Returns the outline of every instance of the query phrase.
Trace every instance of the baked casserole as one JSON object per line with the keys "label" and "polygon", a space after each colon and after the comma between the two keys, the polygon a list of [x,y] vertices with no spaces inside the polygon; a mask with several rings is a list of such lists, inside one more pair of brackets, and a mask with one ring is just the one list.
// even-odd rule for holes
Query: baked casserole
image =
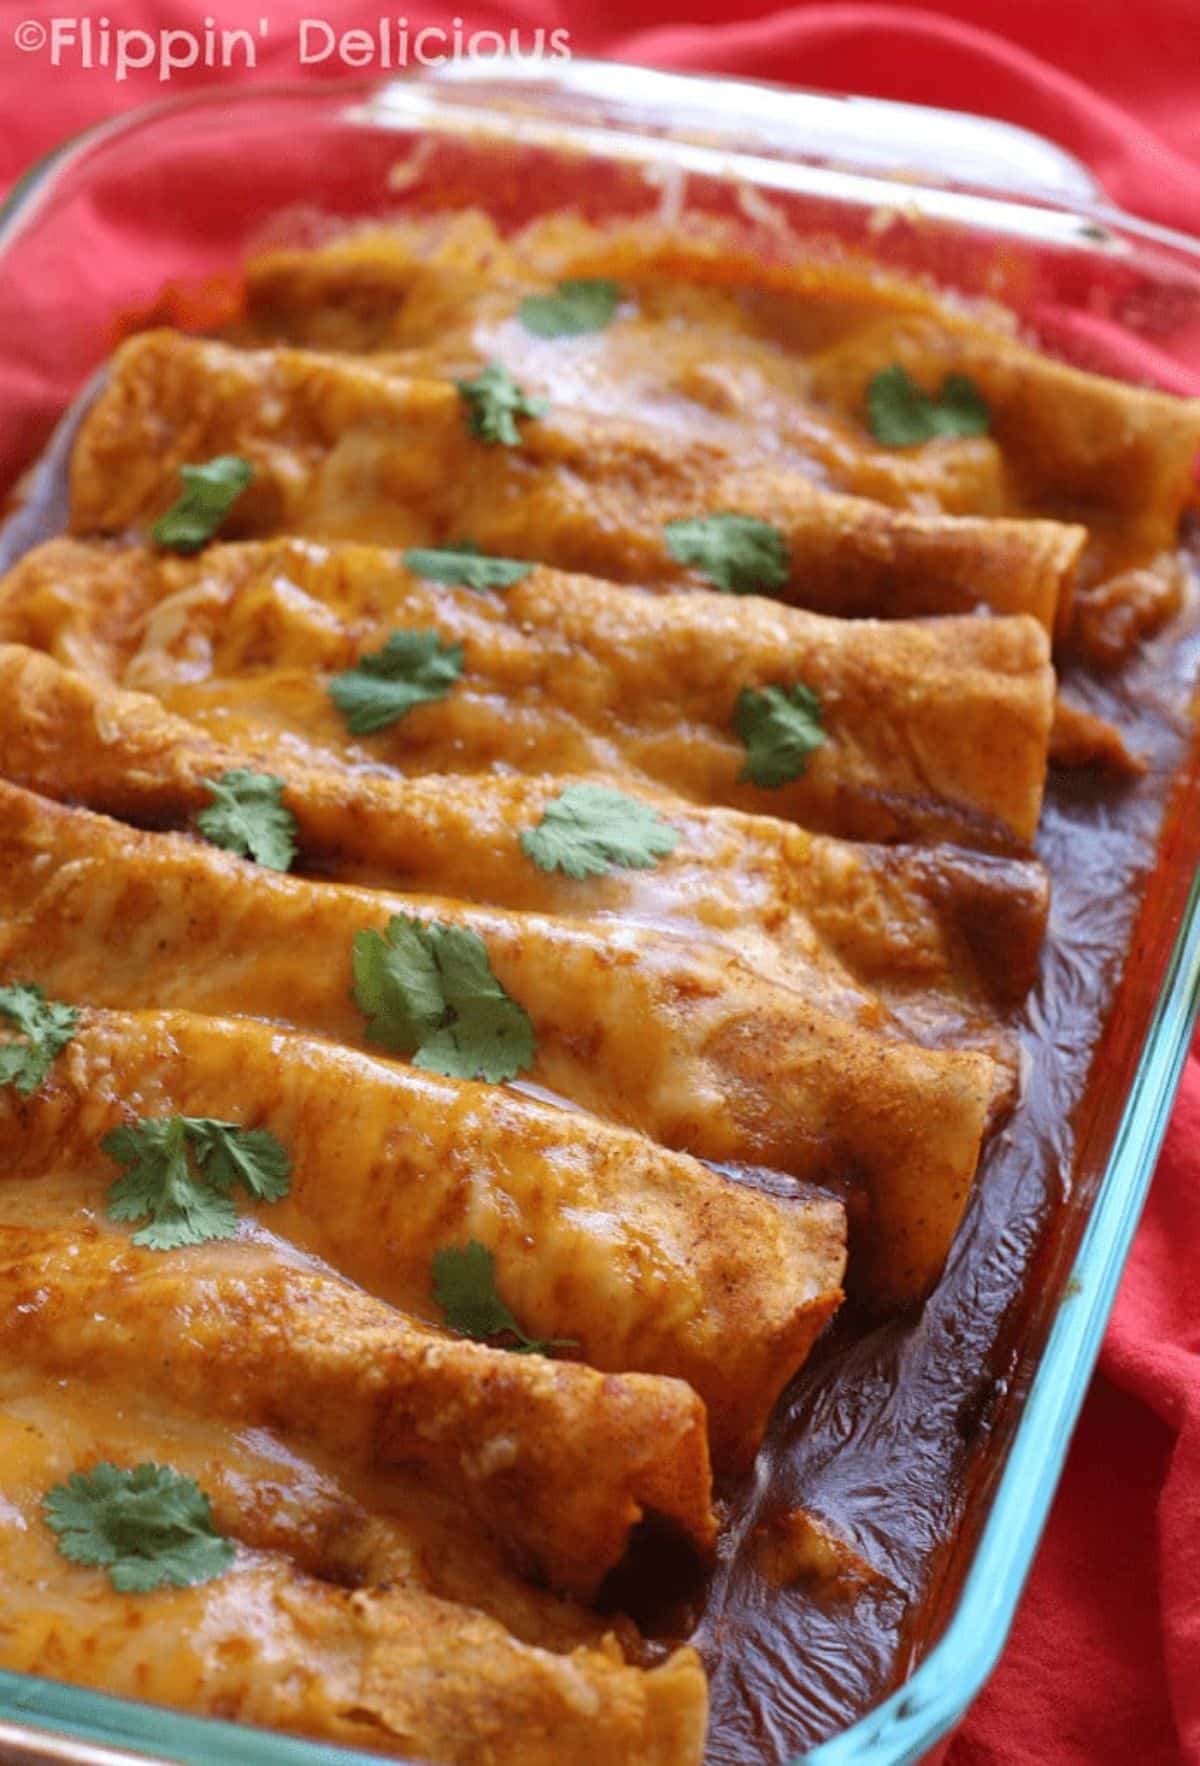
{"label": "baked casserole", "polygon": [[[645,223],[597,229],[566,213],[507,237],[469,210],[258,257],[220,334],[139,331],[120,346],[72,444],[67,530],[26,552],[0,582],[0,1278],[0,1666],[446,1766],[686,1765],[725,1757],[706,1688],[721,1629],[700,1617],[773,1413],[820,1339],[832,1373],[883,1320],[915,1320],[940,1281],[984,1156],[1025,1108],[1021,1010],[1038,977],[1051,883],[1035,844],[1050,764],[1116,803],[1145,761],[1070,683],[1118,676],[1183,607],[1200,404],[1120,385],[1039,355],[995,312],[829,252],[766,265],[717,233]],[[754,1541],[760,1605],[802,1579],[824,1599],[887,1598],[888,1565],[801,1501],[780,1501]]]}

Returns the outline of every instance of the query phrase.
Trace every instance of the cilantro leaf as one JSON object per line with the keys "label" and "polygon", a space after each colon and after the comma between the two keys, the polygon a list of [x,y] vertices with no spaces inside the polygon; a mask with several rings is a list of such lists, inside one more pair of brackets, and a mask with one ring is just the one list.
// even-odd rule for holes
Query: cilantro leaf
{"label": "cilantro leaf", "polygon": [[179,469],[184,488],[176,501],[152,527],[152,537],[158,546],[187,555],[198,551],[212,538],[237,500],[253,480],[254,468],[248,460],[234,455],[222,455],[200,465],[184,464]]}
{"label": "cilantro leaf", "polygon": [[0,1018],[9,1021],[25,1040],[0,1041],[0,1087],[11,1084],[23,1095],[30,1095],[44,1082],[56,1057],[74,1036],[78,1017],[76,1008],[47,999],[41,987],[34,984],[13,984],[0,988]]}
{"label": "cilantro leaf", "polygon": [[208,1497],[192,1479],[169,1467],[147,1462],[128,1470],[101,1461],[88,1474],[76,1473],[47,1491],[42,1502],[44,1518],[57,1537],[58,1550],[73,1563],[107,1569],[112,1586],[121,1593],[143,1593],[165,1586],[186,1587],[209,1581],[223,1574],[234,1560],[234,1545],[214,1529]]}
{"label": "cilantro leaf", "polygon": [[134,1234],[132,1242],[160,1252],[235,1235],[237,1216],[232,1200],[202,1181],[188,1157],[188,1139],[184,1118],[142,1119],[135,1127],[124,1126],[111,1132],[100,1142],[104,1153],[127,1168],[109,1189],[106,1205],[108,1216],[117,1222],[134,1222],[150,1217],[150,1223]]}
{"label": "cilantro leaf", "polygon": [[404,555],[405,567],[414,574],[441,583],[464,586],[476,591],[507,588],[522,580],[535,567],[533,562],[485,555],[474,542],[463,541],[430,548],[410,548]]}
{"label": "cilantro leaf", "polygon": [[818,694],[799,683],[790,689],[771,685],[760,691],[746,687],[739,693],[734,716],[734,728],[746,746],[747,757],[738,777],[767,788],[780,786],[805,773],[809,755],[825,742]]}
{"label": "cilantro leaf", "polygon": [[454,1078],[483,1078],[494,1083],[511,1078],[532,1064],[535,1048],[533,1028],[527,1013],[503,988],[494,976],[483,940],[474,931],[455,925],[394,915],[385,935],[366,929],[355,935],[353,957],[354,999],[367,1018],[369,1037],[413,1058],[413,1064]]}
{"label": "cilantro leaf", "polygon": [[613,321],[620,303],[621,293],[618,283],[604,278],[559,280],[554,294],[531,296],[522,301],[518,314],[521,323],[531,334],[544,338],[575,336],[604,329]]}
{"label": "cilantro leaf", "polygon": [[368,1036],[406,1054],[420,1048],[427,1035],[440,1028],[446,1014],[446,1001],[432,942],[422,921],[393,915],[384,936],[370,929],[356,933],[353,945],[353,998],[368,1020]]}
{"label": "cilantro leaf", "polygon": [[986,434],[990,427],[990,410],[978,388],[968,376],[950,373],[943,380],[939,395],[929,395],[913,382],[903,364],[895,364],[874,374],[867,389],[867,407],[870,431],[878,441],[889,447],[909,447],[943,437],[970,436]]}
{"label": "cilantro leaf", "polygon": [[217,1119],[184,1118],[188,1139],[209,1183],[226,1196],[239,1182],[254,1199],[268,1203],[282,1199],[290,1190],[290,1162],[285,1148],[273,1134],[264,1129],[250,1130]]}
{"label": "cilantro leaf", "polygon": [[568,785],[546,807],[536,829],[523,831],[519,837],[521,848],[543,872],[559,871],[576,880],[606,875],[613,867],[648,868],[677,847],[681,835],[650,806],[613,789],[586,783]]}
{"label": "cilantro leaf", "polygon": [[278,777],[245,769],[236,769],[225,772],[219,779],[204,782],[214,802],[196,816],[200,832],[215,845],[251,858],[266,868],[288,872],[297,852],[297,825],[295,815],[281,803],[285,782]]}
{"label": "cilantro leaf", "polygon": [[333,677],[327,691],[345,719],[348,730],[354,734],[372,734],[403,718],[413,707],[445,698],[462,673],[463,653],[462,644],[443,644],[436,630],[403,630],[392,632],[381,650],[362,656],[354,668]]}
{"label": "cilantro leaf", "polygon": [[459,926],[437,926],[425,929],[433,934],[436,959],[449,1019],[425,1041],[414,1056],[414,1064],[451,1076],[478,1077],[495,1083],[510,1078],[532,1065],[536,1042],[529,1014],[501,987],[492,970],[486,947],[479,935]]}
{"label": "cilantro leaf", "polygon": [[526,1334],[496,1289],[493,1253],[479,1241],[470,1240],[465,1247],[447,1247],[435,1253],[432,1262],[434,1296],[448,1326],[461,1335],[483,1341],[499,1337],[516,1338],[515,1342],[502,1345],[517,1353],[547,1353],[551,1348],[577,1346],[575,1339],[533,1339]]}
{"label": "cilantro leaf", "polygon": [[102,1151],[127,1170],[111,1185],[105,1205],[110,1219],[132,1223],[149,1217],[149,1223],[133,1235],[133,1243],[161,1252],[235,1235],[238,1215],[230,1192],[239,1181],[255,1200],[278,1201],[290,1188],[290,1162],[282,1145],[266,1130],[249,1130],[213,1119],[174,1116],[165,1118],[146,1118],[111,1131],[101,1142]]}
{"label": "cilantro leaf", "polygon": [[790,569],[790,554],[786,538],[776,527],[752,517],[731,513],[719,513],[669,522],[664,529],[668,549],[678,562],[701,571],[721,590],[738,594],[765,593],[786,583]]}
{"label": "cilantro leaf", "polygon": [[540,418],[549,407],[544,399],[527,397],[500,362],[490,361],[475,380],[455,381],[466,408],[469,433],[485,443],[515,447],[522,444],[516,418]]}

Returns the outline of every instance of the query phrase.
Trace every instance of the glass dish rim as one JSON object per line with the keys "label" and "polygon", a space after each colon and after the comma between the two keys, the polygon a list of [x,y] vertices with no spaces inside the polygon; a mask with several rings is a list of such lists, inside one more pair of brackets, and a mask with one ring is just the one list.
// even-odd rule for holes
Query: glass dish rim
{"label": "glass dish rim", "polygon": [[[1118,1125],[1053,1324],[1046,1336],[967,1571],[941,1634],[907,1680],[872,1711],[786,1766],[913,1766],[950,1733],[985,1684],[1002,1653],[1046,1520],[1151,1181],[1200,1009],[1200,877],[1192,880]],[[105,1766],[158,1759],[161,1748],[187,1747],[190,1760],[219,1759],[231,1766],[318,1766],[322,1760],[368,1763],[380,1755],[129,1700],[88,1688],[0,1670],[0,1743],[23,1742],[30,1762],[83,1758],[54,1745],[69,1738],[134,1753],[105,1755]],[[471,89],[423,70],[394,76],[211,87],[154,101],[84,128],[51,150],[19,176],[0,206],[0,263],[64,178],[98,148],[191,108],[241,111],[287,99],[342,104],[425,86],[435,97]],[[1200,277],[1200,240],[1129,214],[1099,192],[1095,201],[1032,190],[1004,192],[906,175],[901,182],[879,179],[882,191],[928,201],[935,210],[956,192],[981,211],[1015,219],[1055,212],[1066,219],[1118,230],[1143,245],[1164,247],[1186,259]],[[714,85],[805,97],[805,91],[774,82],[688,72],[657,76],[699,91]],[[837,199],[839,183],[864,184],[864,176],[850,161],[831,158],[805,170]],[[738,152],[738,167],[772,167],[777,177],[806,163]],[[1057,144],[1016,125],[964,112],[964,120],[1016,131],[1071,159]],[[670,133],[640,137],[648,152],[672,153]],[[922,115],[931,107],[891,103],[887,108]],[[576,58],[571,68],[625,66]],[[573,130],[567,119],[554,128],[566,140]],[[506,57],[489,64],[503,79]],[[26,1714],[38,1728],[16,1728]],[[981,225],[959,214],[958,226]],[[812,92],[814,98],[854,96]]]}
{"label": "glass dish rim", "polygon": [[[1066,218],[1118,228],[1146,245],[1159,245],[1191,259],[1200,276],[1200,238],[1135,215],[1109,199],[1084,162],[1038,131],[979,113],[800,87],[742,76],[656,69],[598,58],[576,57],[566,64],[575,71],[620,69],[641,79],[679,89],[721,88],[766,101],[835,101],[870,106],[874,112],[994,129],[998,139],[1019,138],[1042,149],[1095,190],[1095,198],[1062,195],[1051,187],[1008,188],[938,176],[936,182],[903,171],[898,177],[878,178],[849,159],[824,156],[810,169],[799,152],[793,160],[725,149],[731,175],[744,167],[776,172],[810,170],[814,179],[826,178],[831,198],[850,192],[838,190],[839,183],[878,184],[881,199],[902,189],[937,212],[943,201],[965,196],[984,214],[1036,217],[1051,210]],[[386,92],[401,96],[421,88],[465,111],[462,99],[476,84],[433,66],[375,78],[356,76],[335,79],[270,81],[254,86],[221,83],[151,101],[84,127],[55,145],[20,173],[0,202],[0,259],[53,191],[55,184],[94,149],[187,110],[247,111],[280,99],[333,100],[373,99]],[[527,79],[530,70],[520,57],[499,56],[487,62],[497,85]],[[641,141],[646,148],[675,154],[688,151],[688,136],[646,134]],[[580,126],[556,122],[555,133],[565,139]],[[358,117],[386,127],[385,112]],[[487,81],[481,75],[476,85],[486,99]],[[503,121],[515,122],[515,113],[500,113]],[[543,72],[541,78],[548,89],[555,82]]]}

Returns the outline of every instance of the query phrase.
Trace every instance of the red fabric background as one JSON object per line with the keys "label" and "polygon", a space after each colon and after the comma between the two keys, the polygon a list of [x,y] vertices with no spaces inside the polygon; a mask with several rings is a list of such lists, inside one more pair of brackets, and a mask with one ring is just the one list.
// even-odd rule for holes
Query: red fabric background
{"label": "red fabric background", "polygon": [[[1193,1056],[1133,1257],[1044,1543],[1003,1663],[949,1749],[949,1766],[1162,1766],[1200,1758],[1200,1071]],[[1085,158],[1118,201],[1152,219],[1200,234],[1200,0],[949,0],[921,9],[900,3],[800,5],[763,17],[730,18],[720,0],[657,0],[653,25],[633,0],[611,0],[603,10],[563,0],[513,0],[505,7],[460,3],[439,13],[425,0],[398,7],[342,0],[323,9],[339,29],[402,13],[413,23],[443,23],[458,10],[471,26],[568,26],[574,52],[761,77],[985,112],[1036,128]],[[201,70],[163,85],[146,73],[117,86],[101,72],[48,68],[44,58],[14,48],[15,26],[57,12],[34,0],[0,0],[0,188],[65,134],[120,108],[229,76]],[[292,20],[323,12],[316,0],[229,4],[108,0],[93,13],[129,27],[196,26],[208,10],[222,27],[268,14],[272,35],[250,79],[298,78]]]}

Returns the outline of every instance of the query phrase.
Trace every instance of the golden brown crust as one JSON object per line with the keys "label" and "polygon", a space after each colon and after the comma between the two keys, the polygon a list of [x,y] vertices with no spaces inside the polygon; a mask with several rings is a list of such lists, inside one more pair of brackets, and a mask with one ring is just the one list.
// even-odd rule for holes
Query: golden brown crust
{"label": "golden brown crust", "polygon": [[[287,1149],[293,1165],[290,1195],[262,1211],[264,1224],[392,1305],[437,1320],[431,1267],[437,1251],[476,1239],[493,1253],[500,1289],[532,1336],[572,1340],[580,1357],[601,1370],[653,1372],[688,1380],[705,1401],[715,1453],[723,1466],[742,1465],[756,1451],[772,1404],[839,1300],[845,1259],[843,1210],[833,1200],[784,1200],[756,1193],[630,1133],[504,1090],[444,1078],[247,1020],[219,1023],[185,1013],[160,1019],[121,1015],[97,1021],[58,1072],[56,1101],[19,1119],[31,1146],[8,1157],[30,1170],[62,1146],[45,1125],[60,1124],[76,1159],[121,1119],[120,1098],[136,1095],[139,1113],[234,1120],[270,1129]],[[98,1155],[93,1168],[111,1181],[116,1172]],[[76,998],[96,993],[83,982]]]}
{"label": "golden brown crust", "polygon": [[[1084,580],[1106,577],[1176,550],[1180,517],[1193,495],[1193,469],[1200,444],[1200,401],[1175,398],[1082,372],[978,327],[912,317],[886,320],[813,362],[813,391],[840,409],[860,404],[872,373],[899,361],[923,384],[938,383],[946,373],[967,374],[980,389],[992,413],[992,430],[1013,471],[1020,506],[1087,522],[1092,534]],[[1059,635],[1070,630],[1070,602],[1060,608]]]}
{"label": "golden brown crust", "polygon": [[[816,836],[772,818],[688,803],[622,777],[622,790],[654,804],[681,835],[679,847],[650,870],[614,869],[608,876],[578,881],[530,864],[519,850],[518,832],[532,828],[568,781],[561,776],[390,776],[300,762],[289,763],[285,802],[298,820],[301,871],[376,888],[410,889],[525,910],[571,915],[614,914],[690,929],[697,926],[734,944],[743,960],[780,978],[804,982],[825,951],[856,981],[876,990],[901,1015],[919,991],[935,1006],[939,989],[957,996],[956,1014],[988,1032],[988,1002],[1016,1004],[1033,983],[1048,905],[1047,874],[1036,861],[984,855],[949,846],[877,846]],[[274,765],[270,743],[246,733],[234,744],[163,710],[149,695],[123,691],[20,646],[0,644],[0,774],[31,790],[148,827],[187,828],[212,799],[205,783],[242,764]]]}
{"label": "golden brown crust", "polygon": [[919,1297],[936,1280],[966,1198],[996,1080],[993,1063],[979,1052],[928,1050],[839,1017],[836,1002],[774,984],[720,947],[638,926],[521,915],[422,897],[396,897],[258,872],[239,859],[173,835],[139,835],[87,814],[55,807],[6,787],[1,884],[12,904],[0,946],[5,973],[34,979],[53,993],[98,1005],[247,1013],[363,1047],[367,1021],[351,997],[353,936],[361,929],[384,930],[393,912],[467,928],[482,938],[496,978],[533,1019],[537,1056],[526,1077],[586,1109],[710,1160],[765,1164],[804,1178],[852,1179],[872,1200],[856,1249],[858,1282],[882,1304]]}
{"label": "golden brown crust", "polygon": [[1053,765],[1069,769],[1086,769],[1105,772],[1115,778],[1128,780],[1141,776],[1146,770],[1146,762],[1131,750],[1117,727],[1060,695],[1056,701],[1054,721],[1051,734],[1050,757]]}
{"label": "golden brown crust", "polygon": [[73,459],[71,528],[80,535],[143,529],[173,501],[179,464],[234,452],[252,461],[257,476],[226,526],[232,538],[290,533],[395,545],[425,545],[468,534],[489,551],[646,586],[705,585],[704,579],[676,561],[665,542],[664,524],[702,512],[731,510],[773,523],[788,540],[792,573],[780,596],[825,613],[894,618],[972,611],[979,607],[1030,615],[1052,630],[1059,598],[1069,587],[1086,533],[1062,523],[913,514],[823,491],[806,474],[769,464],[745,466],[716,442],[679,439],[652,426],[565,409],[525,425],[522,448],[484,447],[470,437],[455,386],[436,380],[405,379],[354,360],[293,350],[241,351],[164,332],[144,334],[121,346],[105,387],[81,428]]}
{"label": "golden brown crust", "polygon": [[[391,1492],[374,1487],[369,1498],[386,1512],[369,1520],[358,1507],[353,1483],[263,1430],[232,1436],[226,1425],[143,1403],[131,1390],[118,1405],[83,1382],[57,1381],[51,1396],[37,1374],[9,1368],[0,1377],[0,1545],[6,1576],[0,1619],[0,1665],[11,1671],[47,1676],[230,1720],[264,1724],[333,1742],[435,1758],[449,1766],[526,1766],[531,1759],[597,1766],[618,1758],[638,1766],[700,1766],[707,1702],[704,1673],[693,1651],[683,1648],[649,1671],[627,1661],[618,1640],[599,1623],[516,1580],[464,1514],[423,1481],[390,1474]],[[210,1493],[217,1529],[238,1541],[236,1564],[222,1579],[196,1588],[159,1590],[149,1605],[114,1593],[103,1572],[70,1564],[57,1551],[39,1511],[41,1492],[99,1459],[127,1467],[149,1458],[192,1475]],[[371,1541],[356,1570],[378,1586],[355,1591],[356,1568],[344,1560],[348,1537]],[[331,1544],[311,1553],[315,1516]]]}
{"label": "golden brown crust", "polygon": [[[302,1444],[312,1442],[349,1468],[415,1467],[454,1492],[524,1570],[587,1599],[625,1551],[630,1530],[647,1510],[666,1516],[702,1551],[715,1540],[703,1405],[683,1382],[652,1375],[600,1373],[580,1363],[511,1353],[452,1336],[258,1243],[227,1242],[162,1253],[138,1248],[117,1231],[28,1220],[37,1187],[13,1191],[33,1144],[47,1147],[40,1110],[48,1117],[52,1135],[40,1168],[54,1173],[50,1202],[61,1207],[64,1187],[93,1208],[104,1193],[96,1155],[69,1097],[53,1093],[40,1104],[5,1107],[6,1128],[27,1138],[17,1162],[3,1161],[5,1224],[0,1225],[0,1326],[7,1359],[58,1378],[82,1378],[101,1367],[106,1384],[241,1427],[267,1427]],[[86,1104],[94,1122],[104,1110],[98,1087]]]}
{"label": "golden brown crust", "polygon": [[357,1597],[357,1612],[370,1639],[363,1675],[364,1705],[396,1745],[426,1737],[437,1758],[489,1766],[604,1766],[616,1759],[653,1766],[671,1766],[699,1760],[704,1744],[704,1674],[697,1657],[689,1650],[676,1651],[663,1665],[636,1676],[609,1655],[610,1672],[605,1676],[599,1652],[576,1651],[568,1658],[525,1651],[518,1675],[499,1654],[491,1626],[481,1618],[464,1619],[460,1609],[445,1608],[436,1621],[429,1604],[365,1595]]}
{"label": "golden brown crust", "polygon": [[[0,1664],[452,1766],[698,1766],[706,1743],[704,1670],[687,1649],[665,1659],[582,1604],[623,1585],[646,1516],[701,1559],[716,1547],[712,1476],[749,1465],[775,1400],[840,1302],[849,1219],[851,1282],[875,1306],[918,1303],[940,1275],[988,1134],[1020,1089],[1012,1011],[1036,976],[1048,885],[1032,857],[1047,761],[1134,770],[1114,731],[1055,695],[1050,635],[1108,666],[1172,617],[1185,585],[1175,547],[1200,429],[1200,405],[1119,387],[1035,357],[1000,319],[843,257],[788,262],[786,240],[751,254],[722,228],[595,227],[557,215],[508,240],[470,213],[252,265],[234,344],[150,332],[121,348],[74,448],[70,537],[37,549],[0,584],[0,983],[36,983],[79,1009],[74,1037],[30,1096],[0,1088]],[[440,1078],[375,1044],[351,991],[353,938],[400,914],[470,932],[531,1024],[536,1053],[508,1087]],[[48,1483],[98,1456],[169,1463],[198,1479],[237,1555],[218,1582],[139,1605],[55,1551],[37,1504]],[[291,1159],[290,1191],[274,1204],[240,1200],[235,1237],[165,1253],[138,1246],[108,1212],[110,1127],[179,1114],[269,1129]],[[584,880],[539,869],[523,840],[571,780],[615,785],[671,823],[678,843],[655,863]],[[454,688],[370,736],[352,735],[330,698],[330,680],[406,628],[462,646]],[[759,517],[783,536],[789,569],[776,597],[722,595],[669,545],[669,522],[725,512]],[[900,364],[926,389],[965,372],[989,406],[989,433],[891,449],[868,432],[871,376]],[[246,765],[275,777],[298,836],[294,875],[265,870],[200,838],[213,780]],[[816,693],[823,737],[796,778],[769,790],[748,780],[736,713],[743,689],[797,685]],[[437,1252],[474,1242],[490,1253],[499,1296],[550,1353],[517,1354],[452,1333],[434,1290]],[[194,559],[153,550],[146,530],[177,496],[180,468],[223,452],[246,456],[255,479]],[[873,1573],[823,1521],[792,1506],[749,1538],[765,1571],[849,1592]],[[494,358],[549,404],[507,448],[473,435],[455,382]],[[618,280],[614,323],[570,340],[534,336],[520,303],[568,275]],[[466,539],[535,565],[500,595],[433,583],[407,571],[403,548]]]}
{"label": "golden brown crust", "polygon": [[[1058,631],[1089,659],[1105,665],[1129,653],[1174,611],[1161,579],[1170,569],[1182,512],[1194,499],[1193,470],[1200,447],[1200,401],[1171,397],[1069,367],[1016,341],[1009,314],[956,299],[849,256],[747,251],[744,242],[638,223],[596,228],[571,215],[544,219],[505,241],[479,212],[405,225],[357,229],[314,250],[276,250],[249,265],[240,341],[371,353],[411,376],[465,374],[497,354],[532,389],[602,414],[647,417],[680,435],[720,435],[742,458],[790,458],[833,487],[900,509],[992,516],[1049,516],[1091,531],[1073,621],[1069,578],[1058,611]],[[931,391],[950,373],[966,374],[983,394],[991,415],[989,434],[898,449],[876,446],[867,423],[867,388],[874,374],[898,364]],[[625,294],[619,322],[565,350],[530,334],[515,316],[523,297],[578,275],[616,278]]]}
{"label": "golden brown crust", "polygon": [[[262,545],[213,547],[194,563],[58,541],[33,553],[9,576],[0,605],[0,637],[49,649],[61,660],[154,696],[223,740],[269,742],[292,760],[407,772],[554,771],[637,776],[697,802],[721,803],[857,838],[947,837],[988,844],[1030,841],[1040,812],[1054,690],[1045,635],[1028,618],[890,623],[828,620],[755,597],[650,595],[540,569],[499,597],[422,581],[389,552],[282,541]],[[464,647],[463,675],[449,695],[367,739],[352,739],[327,693],[328,679],[399,628],[430,630]],[[818,693],[824,739],[798,779],[765,789],[740,778],[747,754],[733,723],[740,690],[798,683]]]}

